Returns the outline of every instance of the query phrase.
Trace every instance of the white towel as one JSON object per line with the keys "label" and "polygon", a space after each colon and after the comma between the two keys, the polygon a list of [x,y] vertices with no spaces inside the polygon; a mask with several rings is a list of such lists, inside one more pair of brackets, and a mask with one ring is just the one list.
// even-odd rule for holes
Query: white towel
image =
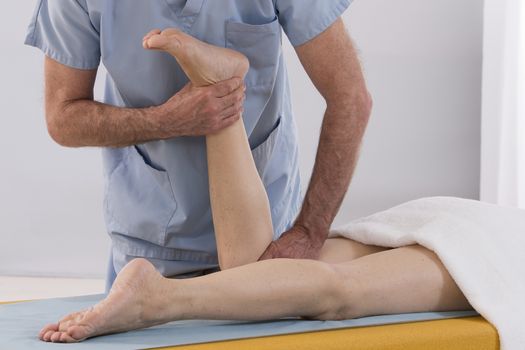
{"label": "white towel", "polygon": [[431,197],[414,200],[366,217],[353,220],[346,224],[331,230],[329,237],[343,236],[362,243],[387,247],[399,247],[417,243],[436,253],[470,303],[484,318],[495,326],[499,332],[501,350],[525,350],[525,210],[495,205],[472,200],[450,197]]}

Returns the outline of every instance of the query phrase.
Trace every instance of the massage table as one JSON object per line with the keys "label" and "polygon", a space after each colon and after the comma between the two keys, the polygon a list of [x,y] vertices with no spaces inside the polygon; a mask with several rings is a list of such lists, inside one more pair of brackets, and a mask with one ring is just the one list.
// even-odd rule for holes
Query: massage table
{"label": "massage table", "polygon": [[414,349],[435,350],[495,350],[499,349],[499,341],[496,329],[481,317],[477,316],[454,319],[427,321],[399,324],[353,328],[265,337],[172,347],[156,348],[166,350],[229,350],[234,349],[238,350],[259,349],[272,350],[283,349],[292,350],[296,349],[307,350],[370,350],[410,350]]}
{"label": "massage table", "polygon": [[292,350],[297,349],[305,350],[316,349],[330,350],[375,349],[380,350],[387,349],[392,350],[399,349],[408,350],[415,349],[436,350],[440,349],[455,350],[499,350],[498,334],[495,328],[480,316],[464,317],[383,325],[358,327],[320,331],[314,331],[294,334],[278,335],[233,340],[217,341],[199,344],[154,348],[166,350],[170,349],[181,350],[205,350],[212,349],[217,350],[226,349],[230,350],[259,349],[275,350],[280,349]]}

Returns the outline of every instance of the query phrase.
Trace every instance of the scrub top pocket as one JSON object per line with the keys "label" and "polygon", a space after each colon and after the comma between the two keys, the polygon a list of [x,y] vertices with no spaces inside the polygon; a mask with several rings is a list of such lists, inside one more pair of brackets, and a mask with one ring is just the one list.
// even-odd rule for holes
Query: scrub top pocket
{"label": "scrub top pocket", "polygon": [[257,25],[232,21],[226,21],[225,27],[226,47],[241,52],[248,58],[250,65],[249,70],[245,78],[246,92],[246,102],[243,117],[248,136],[252,132],[263,114],[268,104],[276,83],[277,73],[279,69],[282,49],[281,48],[281,27],[276,17],[274,20],[268,23]]}
{"label": "scrub top pocket", "polygon": [[123,160],[110,175],[107,196],[107,225],[111,233],[129,236],[153,243],[161,246],[165,245],[167,225],[177,209],[177,205],[172,190],[168,173],[152,166],[147,163],[145,158],[141,155],[136,146],[126,147],[126,153]]}
{"label": "scrub top pocket", "polygon": [[275,83],[279,59],[281,52],[281,28],[276,17],[271,23],[261,24],[256,25],[232,21],[226,21],[226,47],[240,52],[248,57],[250,64],[250,68],[245,80],[247,88],[254,86],[266,85],[273,86]]}
{"label": "scrub top pocket", "polygon": [[279,138],[281,127],[281,118],[280,116],[275,125],[265,140],[254,148],[251,149],[252,154],[256,167],[261,178],[263,178],[263,175],[269,161],[270,160],[275,149]]}

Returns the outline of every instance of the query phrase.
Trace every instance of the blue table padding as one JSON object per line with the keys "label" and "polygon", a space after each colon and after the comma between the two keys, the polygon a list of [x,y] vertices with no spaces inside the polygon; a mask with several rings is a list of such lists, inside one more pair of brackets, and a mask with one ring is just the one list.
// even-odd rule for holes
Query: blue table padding
{"label": "blue table padding", "polygon": [[125,349],[140,349],[169,346],[194,344],[208,342],[317,331],[355,327],[371,326],[473,316],[478,314],[474,311],[416,313],[377,316],[341,321],[326,321],[304,320],[296,318],[287,318],[278,320],[250,322],[242,321],[192,320],[177,321],[141,330],[93,338],[81,343],[71,344],[58,344],[41,342],[37,337],[39,331],[45,324],[57,322],[60,318],[72,312],[87,308],[102,299],[104,295],[90,295],[67,298],[51,299],[4,305],[0,305],[0,350],[9,349],[98,349],[118,350]]}

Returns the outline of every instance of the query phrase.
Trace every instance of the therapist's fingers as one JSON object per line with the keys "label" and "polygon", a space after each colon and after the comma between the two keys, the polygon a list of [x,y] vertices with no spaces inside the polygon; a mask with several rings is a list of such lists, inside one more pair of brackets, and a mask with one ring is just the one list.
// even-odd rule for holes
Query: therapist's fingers
{"label": "therapist's fingers", "polygon": [[238,120],[240,119],[240,113],[237,113],[225,118],[220,120],[217,125],[216,129],[213,131],[215,132],[219,131],[232,125]]}
{"label": "therapist's fingers", "polygon": [[270,243],[270,244],[259,258],[258,260],[260,261],[262,260],[273,259],[276,255],[277,257],[277,250],[275,241],[274,241]]}
{"label": "therapist's fingers", "polygon": [[222,112],[219,119],[224,120],[232,117],[236,117],[235,120],[239,118],[238,117],[244,110],[242,104],[240,105],[236,105],[229,107]]}
{"label": "therapist's fingers", "polygon": [[229,94],[221,98],[220,98],[223,109],[228,108],[234,106],[238,106],[243,104],[245,99],[245,89],[243,85],[241,85],[241,86]]}
{"label": "therapist's fingers", "polygon": [[211,87],[214,96],[220,98],[228,95],[235,91],[240,87],[243,86],[243,80],[237,77],[233,77],[233,78],[223,81],[219,82],[212,86]]}

